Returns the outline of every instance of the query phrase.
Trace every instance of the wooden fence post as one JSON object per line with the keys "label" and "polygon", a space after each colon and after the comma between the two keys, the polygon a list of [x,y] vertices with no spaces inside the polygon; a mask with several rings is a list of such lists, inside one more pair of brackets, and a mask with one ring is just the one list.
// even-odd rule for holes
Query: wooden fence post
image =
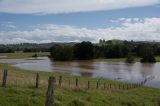
{"label": "wooden fence post", "polygon": [[45,106],[54,106],[54,95],[55,81],[55,77],[49,77],[48,84],[48,89],[46,95],[46,99]]}
{"label": "wooden fence post", "polygon": [[121,89],[121,85],[119,83],[119,89]]}
{"label": "wooden fence post", "polygon": [[90,89],[90,81],[88,79],[88,89]]}
{"label": "wooden fence post", "polygon": [[99,81],[97,81],[97,85],[96,87],[98,90],[99,86]]}
{"label": "wooden fence post", "polygon": [[133,88],[135,88],[135,84],[133,84]]}
{"label": "wooden fence post", "polygon": [[129,89],[133,88],[132,87],[132,84],[129,84]]}
{"label": "wooden fence post", "polygon": [[39,73],[37,73],[36,76],[36,88],[40,87],[39,86]]}
{"label": "wooden fence post", "polygon": [[8,71],[6,70],[4,70],[3,76],[2,87],[6,87],[7,78],[8,74]]}
{"label": "wooden fence post", "polygon": [[137,86],[137,84],[134,84],[134,88],[138,87]]}
{"label": "wooden fence post", "polygon": [[123,91],[125,89],[125,85],[123,85]]}
{"label": "wooden fence post", "polygon": [[61,87],[62,83],[62,76],[59,76],[59,87]]}
{"label": "wooden fence post", "polygon": [[71,84],[70,80],[70,78],[68,83],[69,85],[69,89],[70,87],[70,82]]}
{"label": "wooden fence post", "polygon": [[78,78],[76,78],[76,89],[78,86]]}
{"label": "wooden fence post", "polygon": [[128,89],[128,83],[127,85],[127,91]]}
{"label": "wooden fence post", "polygon": [[112,87],[111,82],[109,86],[110,86],[110,90]]}
{"label": "wooden fence post", "polygon": [[104,89],[106,89],[106,82],[104,82]]}

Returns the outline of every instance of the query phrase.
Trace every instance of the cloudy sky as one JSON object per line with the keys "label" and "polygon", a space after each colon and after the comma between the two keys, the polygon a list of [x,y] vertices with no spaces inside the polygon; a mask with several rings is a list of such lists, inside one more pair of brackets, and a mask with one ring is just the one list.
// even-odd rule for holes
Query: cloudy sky
{"label": "cloudy sky", "polygon": [[108,40],[112,39],[135,40],[160,41],[160,0],[0,0],[0,44],[16,43],[29,42],[35,43],[58,42],[86,41],[98,42],[99,39],[104,39]]}

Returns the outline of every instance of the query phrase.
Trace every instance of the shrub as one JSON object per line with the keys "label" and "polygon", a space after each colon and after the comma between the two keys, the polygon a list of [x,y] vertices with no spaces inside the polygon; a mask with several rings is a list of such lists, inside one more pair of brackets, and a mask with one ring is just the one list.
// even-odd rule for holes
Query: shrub
{"label": "shrub", "polygon": [[126,62],[129,63],[133,63],[135,59],[134,60],[134,56],[130,53],[129,53],[126,58]]}

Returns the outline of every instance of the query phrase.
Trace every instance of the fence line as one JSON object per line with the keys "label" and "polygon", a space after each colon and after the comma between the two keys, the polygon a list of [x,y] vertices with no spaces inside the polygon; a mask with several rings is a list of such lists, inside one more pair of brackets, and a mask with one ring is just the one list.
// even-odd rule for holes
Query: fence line
{"label": "fence line", "polygon": [[[147,79],[144,80],[144,81],[133,84],[131,84],[125,83],[127,84],[119,83],[110,83],[104,80],[100,81],[102,80],[88,79],[83,79],[76,77],[75,78],[65,77],[61,75],[57,77],[54,78],[57,79],[55,83],[56,87],[63,88],[68,88],[72,89],[73,87],[73,89],[77,88],[82,89],[92,89],[103,90],[101,89],[106,90],[104,89],[111,90],[127,90],[137,88],[142,86],[146,83]],[[36,73],[35,78],[30,78],[30,79],[25,77],[19,76],[23,79],[27,79],[26,80],[31,82],[28,82],[28,84],[32,84],[32,82],[35,82],[35,87],[38,88],[42,85],[42,81],[46,85],[47,80],[42,78],[44,77],[42,75],[40,79],[40,74],[38,73]],[[8,72],[9,71],[5,70],[3,72],[2,87],[6,87],[9,82],[10,81],[14,84],[17,85],[18,85],[17,83],[22,80],[16,80],[13,82],[12,80],[6,80],[14,76],[8,76]],[[24,84],[26,83],[24,82],[23,82]],[[8,83],[6,82],[8,81]]]}
{"label": "fence line", "polygon": [[[91,80],[86,79],[81,82],[80,83],[80,78],[76,77],[76,78],[64,77],[60,75],[60,76],[56,78],[57,77],[49,77],[48,82],[48,86],[46,94],[45,106],[54,106],[54,93],[55,93],[54,89],[57,87],[61,88],[78,89],[87,89],[106,90],[128,90],[140,87],[144,85],[147,81],[148,79],[150,80],[151,78],[145,79],[144,81],[137,83],[133,84],[129,84],[117,83],[119,84],[113,83],[109,83],[103,80],[104,81],[89,79]],[[41,75],[41,78],[39,73],[36,73],[36,75],[34,75],[34,78],[30,78],[32,79],[22,76],[18,76],[21,77],[23,79],[27,79],[27,81],[31,80],[31,82],[35,82],[34,85],[37,89],[38,89],[41,84],[40,83],[41,81],[46,82],[46,79],[45,81]],[[15,78],[14,74],[12,73],[10,74],[13,74],[13,76],[12,75],[8,76],[8,70],[4,70],[3,72],[2,81],[2,87],[6,87],[10,80],[6,80],[8,79],[14,76]],[[14,84],[18,85],[17,82],[22,80],[16,80],[15,79]],[[31,84],[30,82],[29,84]],[[16,77],[17,79],[17,76]]]}

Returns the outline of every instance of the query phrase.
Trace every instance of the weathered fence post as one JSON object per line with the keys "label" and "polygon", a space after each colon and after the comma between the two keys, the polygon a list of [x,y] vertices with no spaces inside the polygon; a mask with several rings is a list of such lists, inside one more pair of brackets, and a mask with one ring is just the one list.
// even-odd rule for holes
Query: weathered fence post
{"label": "weathered fence post", "polygon": [[110,89],[112,88],[111,82],[109,85]]}
{"label": "weathered fence post", "polygon": [[127,91],[128,89],[128,83],[127,85]]}
{"label": "weathered fence post", "polygon": [[40,87],[39,86],[39,73],[37,73],[36,76],[36,88]]}
{"label": "weathered fence post", "polygon": [[135,88],[135,84],[133,84],[133,88]]}
{"label": "weathered fence post", "polygon": [[97,85],[96,87],[98,90],[99,86],[99,81],[97,81]]}
{"label": "weathered fence post", "polygon": [[123,85],[123,91],[125,89],[125,85]]}
{"label": "weathered fence post", "polygon": [[104,89],[106,89],[106,82],[104,82]]}
{"label": "weathered fence post", "polygon": [[133,88],[132,87],[132,84],[129,84],[129,89]]}
{"label": "weathered fence post", "polygon": [[2,87],[5,87],[6,85],[8,72],[7,70],[4,70],[3,76]]}
{"label": "weathered fence post", "polygon": [[55,81],[55,77],[49,77],[48,84],[48,89],[46,95],[46,99],[45,106],[54,106],[54,95]]}
{"label": "weathered fence post", "polygon": [[137,85],[137,84],[134,84],[136,89]]}
{"label": "weathered fence post", "polygon": [[59,76],[59,87],[61,87],[62,83],[62,76]]}
{"label": "weathered fence post", "polygon": [[76,89],[78,86],[78,78],[76,78]]}
{"label": "weathered fence post", "polygon": [[121,85],[119,83],[119,89],[121,89]]}
{"label": "weathered fence post", "polygon": [[90,81],[88,79],[88,89],[90,89]]}
{"label": "weathered fence post", "polygon": [[70,78],[68,83],[69,85],[69,89],[70,87],[70,82],[71,84],[70,80]]}

